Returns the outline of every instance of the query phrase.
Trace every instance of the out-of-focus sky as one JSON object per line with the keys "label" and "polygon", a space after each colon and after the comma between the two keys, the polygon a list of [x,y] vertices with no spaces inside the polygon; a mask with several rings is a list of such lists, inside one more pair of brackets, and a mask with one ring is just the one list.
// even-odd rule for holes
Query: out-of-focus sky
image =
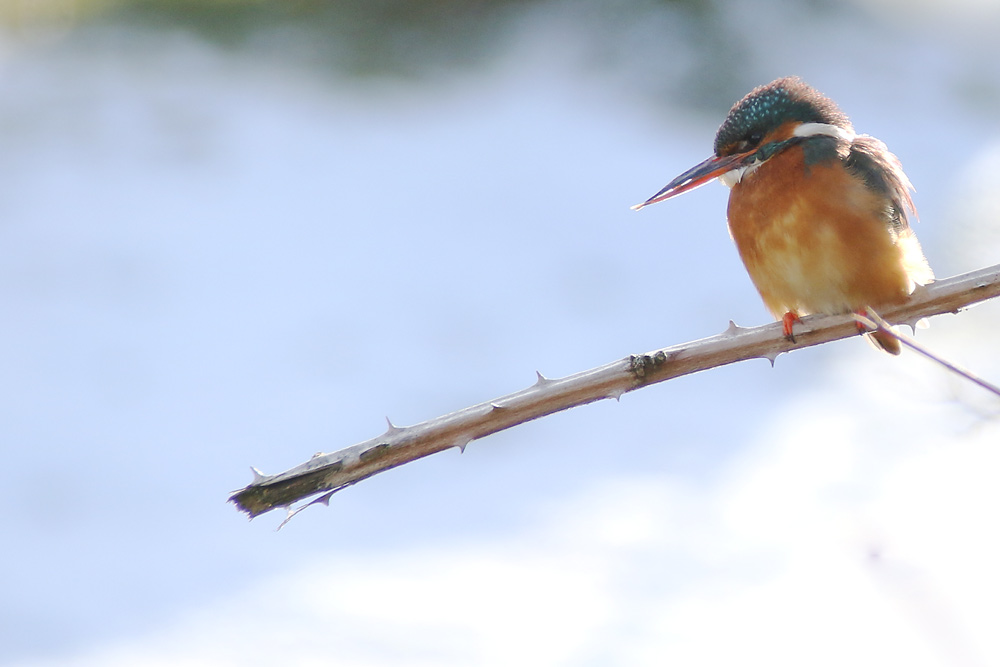
{"label": "out-of-focus sky", "polygon": [[[857,339],[703,373],[550,417],[374,477],[295,517],[277,534],[278,512],[248,523],[225,499],[249,481],[251,464],[270,474],[378,434],[386,421],[410,424],[525,387],[538,371],[555,378],[636,353],[770,320],[740,264],[725,227],[726,190],[717,184],[636,214],[628,208],[710,153],[715,130],[731,104],[757,84],[796,73],[839,102],[860,130],[886,140],[917,187],[918,234],[939,277],[996,263],[1000,252],[993,175],[1000,146],[1000,18],[992,5],[870,3],[424,3],[251,3],[61,2],[4,4],[0,64],[0,463],[6,473],[0,496],[0,665],[459,665],[828,664],[987,665],[1000,659],[996,524],[997,403],[911,354],[891,359]],[[994,342],[999,307],[987,304],[919,331],[921,341],[988,377],[1000,377]]]}

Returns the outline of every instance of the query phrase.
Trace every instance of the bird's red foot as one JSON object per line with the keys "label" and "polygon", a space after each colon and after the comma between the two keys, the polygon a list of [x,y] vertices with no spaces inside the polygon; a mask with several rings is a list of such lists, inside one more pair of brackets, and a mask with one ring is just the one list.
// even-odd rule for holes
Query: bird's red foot
{"label": "bird's red foot", "polygon": [[[871,330],[864,324],[856,320],[856,327],[859,334],[871,333]],[[867,317],[867,313],[864,311],[855,311],[855,314]]]}
{"label": "bird's red foot", "polygon": [[793,331],[793,327],[794,323],[799,322],[801,318],[793,310],[785,313],[782,319],[783,331],[785,338],[791,342],[795,342]]}

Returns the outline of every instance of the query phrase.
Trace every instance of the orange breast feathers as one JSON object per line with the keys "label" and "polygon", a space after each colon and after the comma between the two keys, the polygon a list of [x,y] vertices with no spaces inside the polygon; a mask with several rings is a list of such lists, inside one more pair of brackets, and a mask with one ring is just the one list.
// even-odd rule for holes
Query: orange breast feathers
{"label": "orange breast feathers", "polygon": [[732,189],[728,211],[729,228],[741,257],[768,310],[778,319],[786,312],[833,314],[905,302],[916,284],[926,282],[930,274],[917,241],[909,227],[892,224],[889,214],[890,201],[886,196],[871,189],[845,169],[839,159],[807,166],[801,146],[795,146],[779,153],[742,178]]}

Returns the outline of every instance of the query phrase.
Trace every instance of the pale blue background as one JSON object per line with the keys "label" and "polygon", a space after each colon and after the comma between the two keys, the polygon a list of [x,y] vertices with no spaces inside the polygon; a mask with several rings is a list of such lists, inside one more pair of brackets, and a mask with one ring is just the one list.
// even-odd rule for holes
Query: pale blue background
{"label": "pale blue background", "polygon": [[[525,387],[538,370],[554,378],[637,353],[768,320],[724,229],[726,190],[717,184],[637,214],[628,208],[710,153],[714,131],[735,99],[776,76],[797,73],[838,101],[861,130],[887,141],[917,187],[918,233],[940,277],[998,262],[995,193],[1000,73],[996,8],[970,5],[768,2],[706,5],[541,3],[493,17],[467,50],[416,46],[427,35],[399,32],[395,48],[414,55],[366,72],[336,41],[351,32],[262,23],[233,42],[178,20],[112,13],[8,25],[0,54],[0,450],[6,480],[0,492],[0,665],[479,664],[988,664],[998,658],[995,547],[996,404],[910,354],[895,360],[856,340],[704,373],[551,417],[380,475],[334,496],[329,509],[310,508],[277,534],[278,512],[249,523],[224,500],[250,480],[249,465],[270,474],[378,434],[386,423],[410,424]],[[1000,377],[995,351],[996,304],[937,320],[921,339],[986,375]],[[463,38],[461,25],[432,39]]]}

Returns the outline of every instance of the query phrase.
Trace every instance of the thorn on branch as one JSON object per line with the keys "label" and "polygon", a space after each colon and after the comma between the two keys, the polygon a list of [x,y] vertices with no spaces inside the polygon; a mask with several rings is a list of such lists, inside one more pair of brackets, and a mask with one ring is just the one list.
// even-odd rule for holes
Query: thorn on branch
{"label": "thorn on branch", "polygon": [[322,504],[325,506],[329,507],[330,500],[333,494],[340,489],[339,488],[328,492],[297,508],[293,508],[290,506],[286,508],[286,516],[276,529],[276,532],[280,530],[297,514],[308,507],[317,504]]}
{"label": "thorn on branch", "polygon": [[402,431],[404,429],[395,425],[388,416],[385,417],[388,426],[385,435],[390,436]]}

